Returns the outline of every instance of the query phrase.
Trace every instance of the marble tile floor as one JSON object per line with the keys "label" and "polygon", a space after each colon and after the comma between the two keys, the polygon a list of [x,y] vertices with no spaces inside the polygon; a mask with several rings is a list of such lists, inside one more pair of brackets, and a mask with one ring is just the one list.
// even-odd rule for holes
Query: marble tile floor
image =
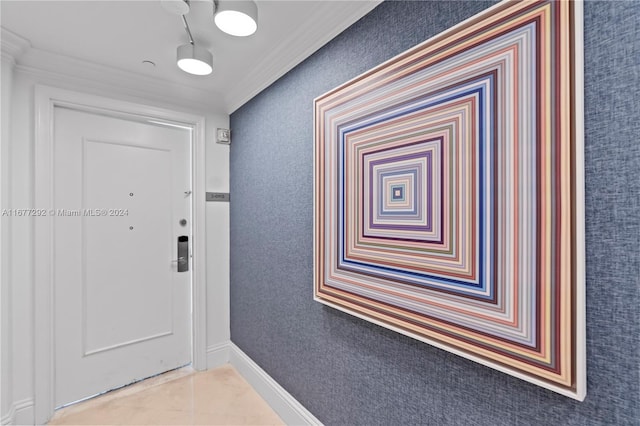
{"label": "marble tile floor", "polygon": [[53,425],[223,425],[285,425],[279,417],[230,364],[207,371],[199,372],[187,367],[169,372],[58,410],[48,424]]}

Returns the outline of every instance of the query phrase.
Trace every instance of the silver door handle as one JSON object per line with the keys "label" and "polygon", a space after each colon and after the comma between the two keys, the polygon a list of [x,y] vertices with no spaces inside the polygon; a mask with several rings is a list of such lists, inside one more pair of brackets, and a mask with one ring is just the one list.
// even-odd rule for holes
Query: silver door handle
{"label": "silver door handle", "polygon": [[181,258],[180,256],[177,260],[173,260],[170,262],[175,263],[180,262],[184,262],[186,261],[186,257],[181,256]]}

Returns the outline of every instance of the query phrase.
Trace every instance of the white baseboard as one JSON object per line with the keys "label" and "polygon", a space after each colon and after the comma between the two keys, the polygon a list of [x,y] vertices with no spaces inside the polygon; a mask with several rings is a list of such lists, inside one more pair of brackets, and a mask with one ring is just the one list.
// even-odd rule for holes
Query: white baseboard
{"label": "white baseboard", "polygon": [[6,414],[3,415],[0,420],[0,424],[2,425],[6,425],[13,424],[13,421],[15,417],[15,406],[12,405]]}
{"label": "white baseboard", "polygon": [[207,347],[207,368],[215,368],[230,363],[271,407],[287,425],[323,425],[320,421],[312,414],[238,347],[231,342],[231,340]]}
{"label": "white baseboard", "polygon": [[32,399],[25,399],[20,401],[19,401],[12,404],[8,412],[4,415],[0,421],[1,425],[30,425],[34,424],[35,413],[34,408],[34,403]]}
{"label": "white baseboard", "polygon": [[323,425],[320,421],[270,376],[257,364],[239,348],[234,344],[229,341],[229,363],[233,365],[236,369],[271,407],[287,425]]}
{"label": "white baseboard", "polygon": [[223,365],[229,363],[229,358],[231,341],[227,341],[218,344],[207,347],[207,368],[209,369],[218,367]]}

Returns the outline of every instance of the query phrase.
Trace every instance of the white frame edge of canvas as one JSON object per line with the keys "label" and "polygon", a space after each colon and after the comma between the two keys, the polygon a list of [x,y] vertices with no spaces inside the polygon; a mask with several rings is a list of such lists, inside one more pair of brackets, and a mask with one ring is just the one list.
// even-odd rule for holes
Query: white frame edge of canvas
{"label": "white frame edge of canvas", "polygon": [[[486,366],[579,401],[585,401],[587,380],[586,373],[586,311],[585,240],[585,199],[584,188],[585,184],[584,161],[584,75],[583,8],[583,0],[575,0],[574,5],[574,58],[575,127],[575,145],[574,149],[575,161],[575,226],[576,238],[575,303],[575,354],[576,388],[575,392],[528,375],[503,365],[466,352],[353,311],[325,300],[315,295],[315,286],[318,276],[316,260],[317,252],[316,226],[317,220],[316,187],[314,182],[313,213],[314,230],[313,235],[313,256],[314,261],[313,276],[314,300],[325,305],[372,323],[407,336]],[[504,0],[421,43],[410,49],[415,49],[430,42],[437,37],[441,37],[454,32],[460,27],[481,15],[488,14],[508,0]],[[364,74],[383,68],[405,52],[402,52]],[[314,143],[313,158],[313,176],[316,177],[317,157]],[[361,76],[357,76],[338,87],[346,86]],[[319,99],[326,94],[322,94],[313,100],[314,106]],[[314,133],[316,126],[316,118],[314,112],[313,123]]]}

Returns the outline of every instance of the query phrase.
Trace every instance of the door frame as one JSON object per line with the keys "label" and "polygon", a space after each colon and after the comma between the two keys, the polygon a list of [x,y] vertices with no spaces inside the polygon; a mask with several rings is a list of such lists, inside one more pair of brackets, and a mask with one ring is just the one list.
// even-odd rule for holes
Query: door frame
{"label": "door frame", "polygon": [[[205,118],[202,116],[47,86],[37,85],[35,89],[35,191],[34,208],[46,212],[53,208],[54,193],[53,184],[54,171],[53,152],[53,141],[54,108],[59,106],[72,108],[80,111],[98,113],[113,117],[129,117],[141,122],[148,121],[185,126],[192,128],[191,141],[192,219],[192,313],[192,366],[197,370],[207,369],[206,352],[206,249],[205,204],[206,200],[205,185]],[[47,215],[34,220],[34,358],[34,399],[36,424],[42,424],[49,420],[54,413],[55,381],[53,270],[54,238],[53,216]]]}

